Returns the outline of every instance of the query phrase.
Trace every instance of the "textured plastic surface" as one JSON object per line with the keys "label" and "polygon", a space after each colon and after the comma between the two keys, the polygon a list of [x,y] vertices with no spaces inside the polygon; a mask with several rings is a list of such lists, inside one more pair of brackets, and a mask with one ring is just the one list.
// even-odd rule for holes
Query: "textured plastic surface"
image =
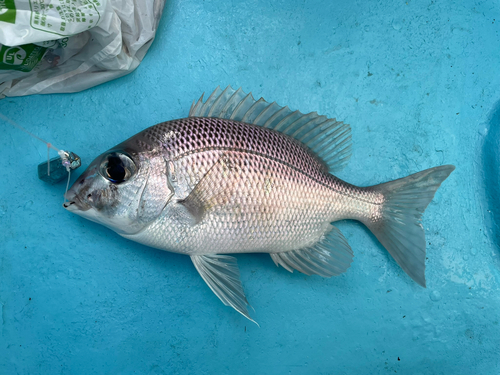
{"label": "textured plastic surface", "polygon": [[141,62],[153,41],[162,12],[165,0],[144,1],[140,0],[49,0],[6,0],[1,3],[0,16],[0,98],[21,96],[42,93],[68,93],[77,92],[125,75],[134,70]]}
{"label": "textured plastic surface", "polygon": [[77,94],[6,98],[0,102],[0,111],[59,148],[72,150],[82,157],[84,167],[98,154],[148,126],[187,115],[192,101],[219,86],[232,85],[292,108],[332,116],[352,125],[354,156],[338,177],[359,185],[372,185],[450,162],[458,167],[441,187],[422,218],[427,237],[427,290],[408,278],[365,227],[355,222],[337,223],[355,253],[349,272],[331,279],[288,272],[276,267],[268,255],[237,255],[244,289],[261,329],[218,300],[197,273],[188,257],[150,249],[119,237],[107,229],[66,212],[62,207],[64,186],[48,186],[37,178],[36,165],[44,160],[47,147],[6,124],[0,124],[0,158],[3,167],[0,188],[0,374],[54,373],[191,374],[233,373],[302,374],[498,374],[500,346],[500,284],[498,183],[500,107],[500,54],[500,11],[498,3],[473,1],[409,2],[285,1],[227,2],[169,1],[155,41],[140,67],[133,74]]}

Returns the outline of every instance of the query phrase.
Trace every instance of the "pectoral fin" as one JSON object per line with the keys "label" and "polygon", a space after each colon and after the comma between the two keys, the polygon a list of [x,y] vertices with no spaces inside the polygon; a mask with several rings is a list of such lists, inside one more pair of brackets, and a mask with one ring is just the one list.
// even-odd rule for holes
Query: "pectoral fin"
{"label": "pectoral fin", "polygon": [[211,208],[225,205],[230,199],[234,193],[234,187],[230,183],[230,174],[237,173],[242,169],[233,162],[223,155],[204,176],[186,198],[176,203],[172,208],[176,210],[176,215],[184,221],[188,222],[194,225],[200,222]]}
{"label": "pectoral fin", "polygon": [[232,307],[248,319],[257,324],[254,320],[250,318],[247,308],[249,305],[244,293],[241,283],[239,269],[235,257],[224,255],[196,255],[191,257],[196,268],[201,276],[210,288],[225,305]]}

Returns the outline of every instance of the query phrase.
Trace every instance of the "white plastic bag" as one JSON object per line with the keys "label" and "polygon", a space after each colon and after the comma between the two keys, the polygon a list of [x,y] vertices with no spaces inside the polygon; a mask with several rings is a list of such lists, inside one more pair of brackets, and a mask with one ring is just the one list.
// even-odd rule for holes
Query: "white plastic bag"
{"label": "white plastic bag", "polygon": [[153,41],[166,0],[0,0],[0,98],[7,96],[19,96],[44,93],[62,93],[77,92],[99,84],[128,74],[139,65]]}

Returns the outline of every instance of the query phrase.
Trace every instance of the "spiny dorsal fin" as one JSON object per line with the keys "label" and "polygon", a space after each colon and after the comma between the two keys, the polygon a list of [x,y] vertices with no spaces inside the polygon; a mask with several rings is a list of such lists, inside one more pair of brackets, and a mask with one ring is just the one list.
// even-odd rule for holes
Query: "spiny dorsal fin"
{"label": "spiny dorsal fin", "polygon": [[193,102],[188,117],[210,117],[228,119],[252,124],[275,130],[294,138],[309,148],[327,167],[328,171],[332,172],[341,170],[347,163],[351,155],[351,131],[350,126],[334,119],[330,119],[325,116],[320,116],[315,112],[304,114],[298,111],[293,111],[286,107],[279,106],[276,102],[270,103],[261,98],[255,101],[251,93],[244,93],[240,87],[237,91],[229,86],[223,90],[218,86],[205,102],[203,102],[203,94],[198,101]]}
{"label": "spiny dorsal fin", "polygon": [[305,274],[310,275],[316,274],[325,277],[337,276],[344,272],[349,268],[353,258],[353,253],[347,241],[339,229],[329,224],[328,228],[329,232],[319,241],[311,247],[279,253],[272,253],[270,254],[275,264],[281,266],[291,272],[295,269]]}

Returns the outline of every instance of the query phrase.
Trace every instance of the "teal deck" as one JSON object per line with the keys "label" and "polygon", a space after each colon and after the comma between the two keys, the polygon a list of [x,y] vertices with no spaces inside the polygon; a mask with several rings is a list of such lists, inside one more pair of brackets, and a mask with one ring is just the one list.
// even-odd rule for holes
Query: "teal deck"
{"label": "teal deck", "polygon": [[223,304],[206,286],[188,257],[151,249],[123,239],[105,228],[63,210],[64,183],[53,187],[37,179],[37,164],[46,160],[46,146],[7,124],[0,123],[0,158],[3,168],[0,185],[0,374],[457,374],[500,374],[500,261],[499,244],[500,28],[500,5],[493,1],[286,1],[172,1],[168,2],[154,44],[135,73],[80,93],[1,99],[0,112],[62,149],[74,151],[83,158],[83,169],[100,153],[155,123],[187,116],[192,101],[219,85],[238,87],[303,112],[316,111],[352,124],[354,148],[350,164],[337,176],[351,183],[364,186],[392,180],[437,165],[454,164],[457,168],[439,190],[422,218],[427,240],[427,290],[411,280],[362,224],[347,221],[338,223],[356,256],[348,272],[337,278],[310,277],[276,268],[267,254],[237,256],[245,290],[260,328]]}

